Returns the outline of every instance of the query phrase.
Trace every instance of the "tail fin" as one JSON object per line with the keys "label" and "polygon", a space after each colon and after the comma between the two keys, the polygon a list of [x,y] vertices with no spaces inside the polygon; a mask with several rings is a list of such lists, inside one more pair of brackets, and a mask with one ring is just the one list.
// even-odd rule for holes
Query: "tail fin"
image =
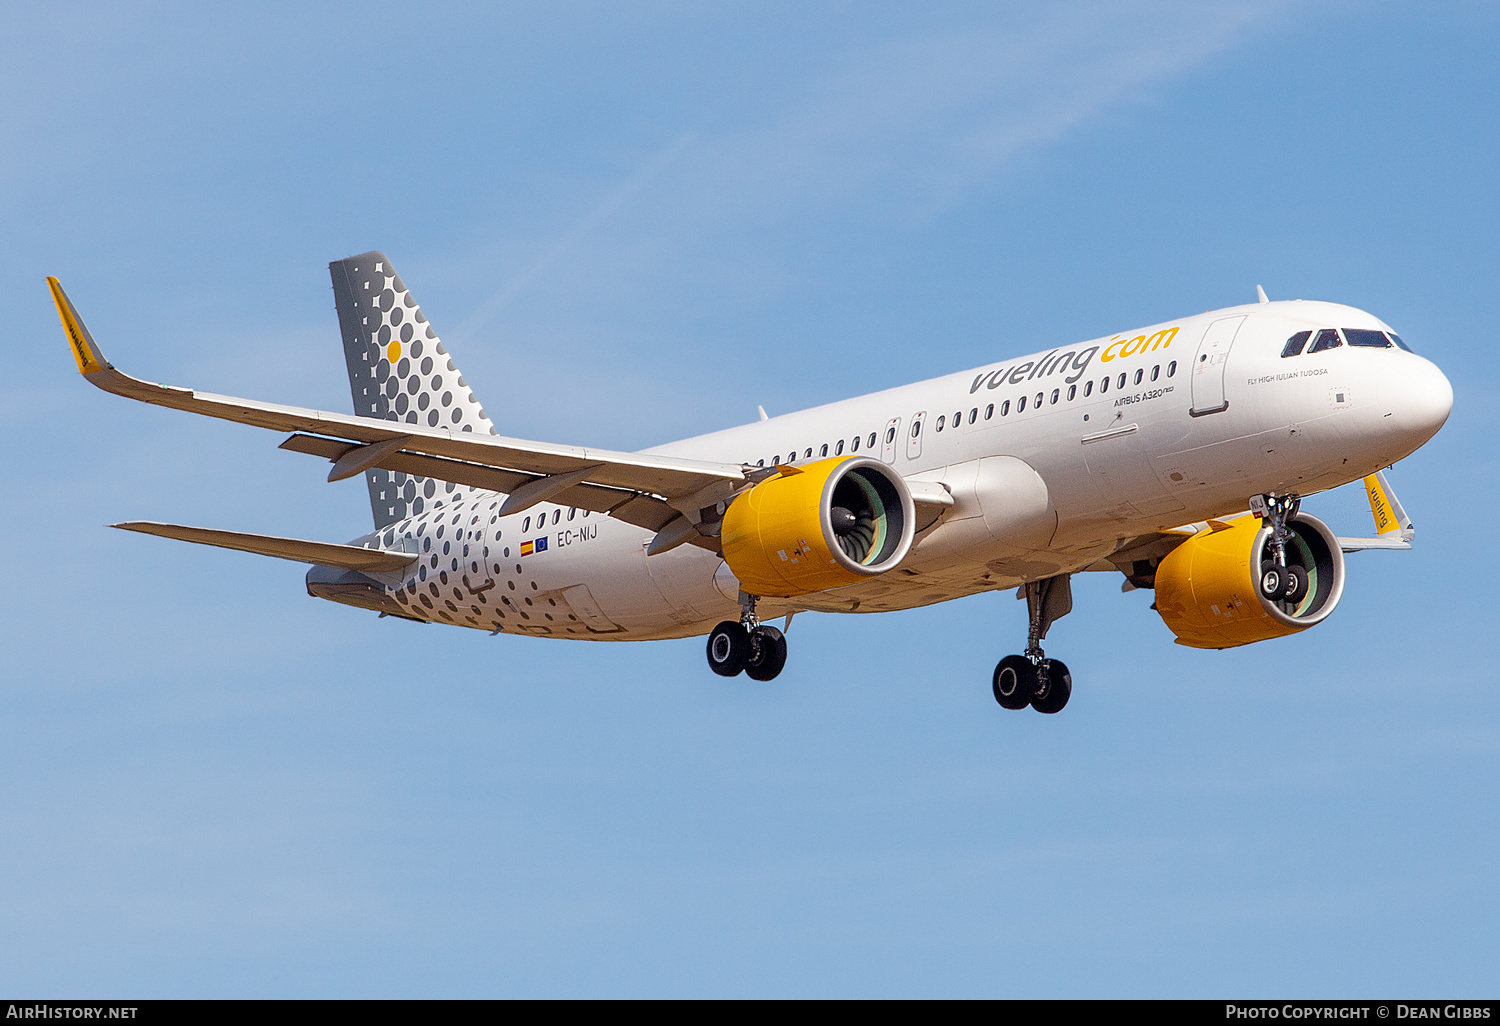
{"label": "tail fin", "polygon": [[[382,252],[370,252],[329,264],[355,412],[358,416],[432,426],[446,426],[456,431],[497,434],[482,407],[387,257]],[[377,531],[457,492],[469,493],[472,489],[380,469],[365,471]]]}

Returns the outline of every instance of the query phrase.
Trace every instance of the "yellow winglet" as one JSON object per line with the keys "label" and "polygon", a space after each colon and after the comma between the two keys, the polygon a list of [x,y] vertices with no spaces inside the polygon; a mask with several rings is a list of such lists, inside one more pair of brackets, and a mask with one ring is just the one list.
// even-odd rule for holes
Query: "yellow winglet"
{"label": "yellow winglet", "polygon": [[86,376],[110,368],[108,362],[104,360],[87,329],[56,277],[48,276],[47,281],[62,324],[67,335],[80,372]]}
{"label": "yellow winglet", "polygon": [[1410,526],[1403,509],[1391,490],[1382,473],[1378,472],[1363,479],[1378,536],[1399,531]]}

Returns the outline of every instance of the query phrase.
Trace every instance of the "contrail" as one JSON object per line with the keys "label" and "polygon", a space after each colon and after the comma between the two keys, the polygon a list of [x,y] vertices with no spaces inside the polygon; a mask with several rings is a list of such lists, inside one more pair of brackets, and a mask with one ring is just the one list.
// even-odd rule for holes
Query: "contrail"
{"label": "contrail", "polygon": [[693,133],[686,133],[656,156],[650,163],[617,188],[585,218],[555,243],[536,261],[501,287],[479,306],[458,328],[459,333],[471,334],[498,313],[536,282],[538,278],[583,237],[599,225],[627,200],[674,162],[693,141]]}

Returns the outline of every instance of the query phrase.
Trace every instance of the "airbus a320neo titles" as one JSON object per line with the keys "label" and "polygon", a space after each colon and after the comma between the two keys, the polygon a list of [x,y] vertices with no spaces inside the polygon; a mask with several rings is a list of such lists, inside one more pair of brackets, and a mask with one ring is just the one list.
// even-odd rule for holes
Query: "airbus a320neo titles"
{"label": "airbus a320neo titles", "polygon": [[[136,400],[289,433],[281,448],[331,460],[330,482],[365,475],[375,529],[344,545],[149,522],[116,523],[118,528],[311,563],[305,582],[310,595],[404,619],[555,638],[634,640],[707,635],[707,663],[716,674],[770,681],[784,668],[788,643],[770,620],[805,611],[864,613],[916,607],[999,589],[1017,589],[1030,611],[1026,650],[999,660],[991,685],[1001,707],[1056,713],[1070,700],[1071,674],[1040,645],[1053,622],[1071,610],[1070,574],[1119,571],[1126,590],[1155,589],[1154,606],[1180,645],[1216,650],[1293,634],[1318,624],[1336,608],[1344,586],[1344,551],[1410,548],[1414,531],[1382,473],[1438,432],[1452,409],[1450,381],[1374,315],[1347,306],[1313,301],[1260,302],[1195,315],[773,418],[632,453],[503,438],[384,253],[370,252],[330,264],[355,415],[315,411],[146,383],[110,365],[55,278],[47,280],[80,371],[96,387]],[[1377,527],[1373,538],[1341,538],[1299,506],[1301,497],[1363,478]]]}

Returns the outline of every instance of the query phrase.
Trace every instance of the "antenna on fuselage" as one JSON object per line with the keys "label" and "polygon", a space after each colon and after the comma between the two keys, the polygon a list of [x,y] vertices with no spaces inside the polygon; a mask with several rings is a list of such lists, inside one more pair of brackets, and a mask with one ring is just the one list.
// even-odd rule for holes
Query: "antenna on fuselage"
{"label": "antenna on fuselage", "polygon": [[760,421],[767,421],[769,418],[762,404],[757,406]]}
{"label": "antenna on fuselage", "polygon": [[1263,288],[1258,283],[1256,288],[1259,304],[1266,304],[1270,302]]}

